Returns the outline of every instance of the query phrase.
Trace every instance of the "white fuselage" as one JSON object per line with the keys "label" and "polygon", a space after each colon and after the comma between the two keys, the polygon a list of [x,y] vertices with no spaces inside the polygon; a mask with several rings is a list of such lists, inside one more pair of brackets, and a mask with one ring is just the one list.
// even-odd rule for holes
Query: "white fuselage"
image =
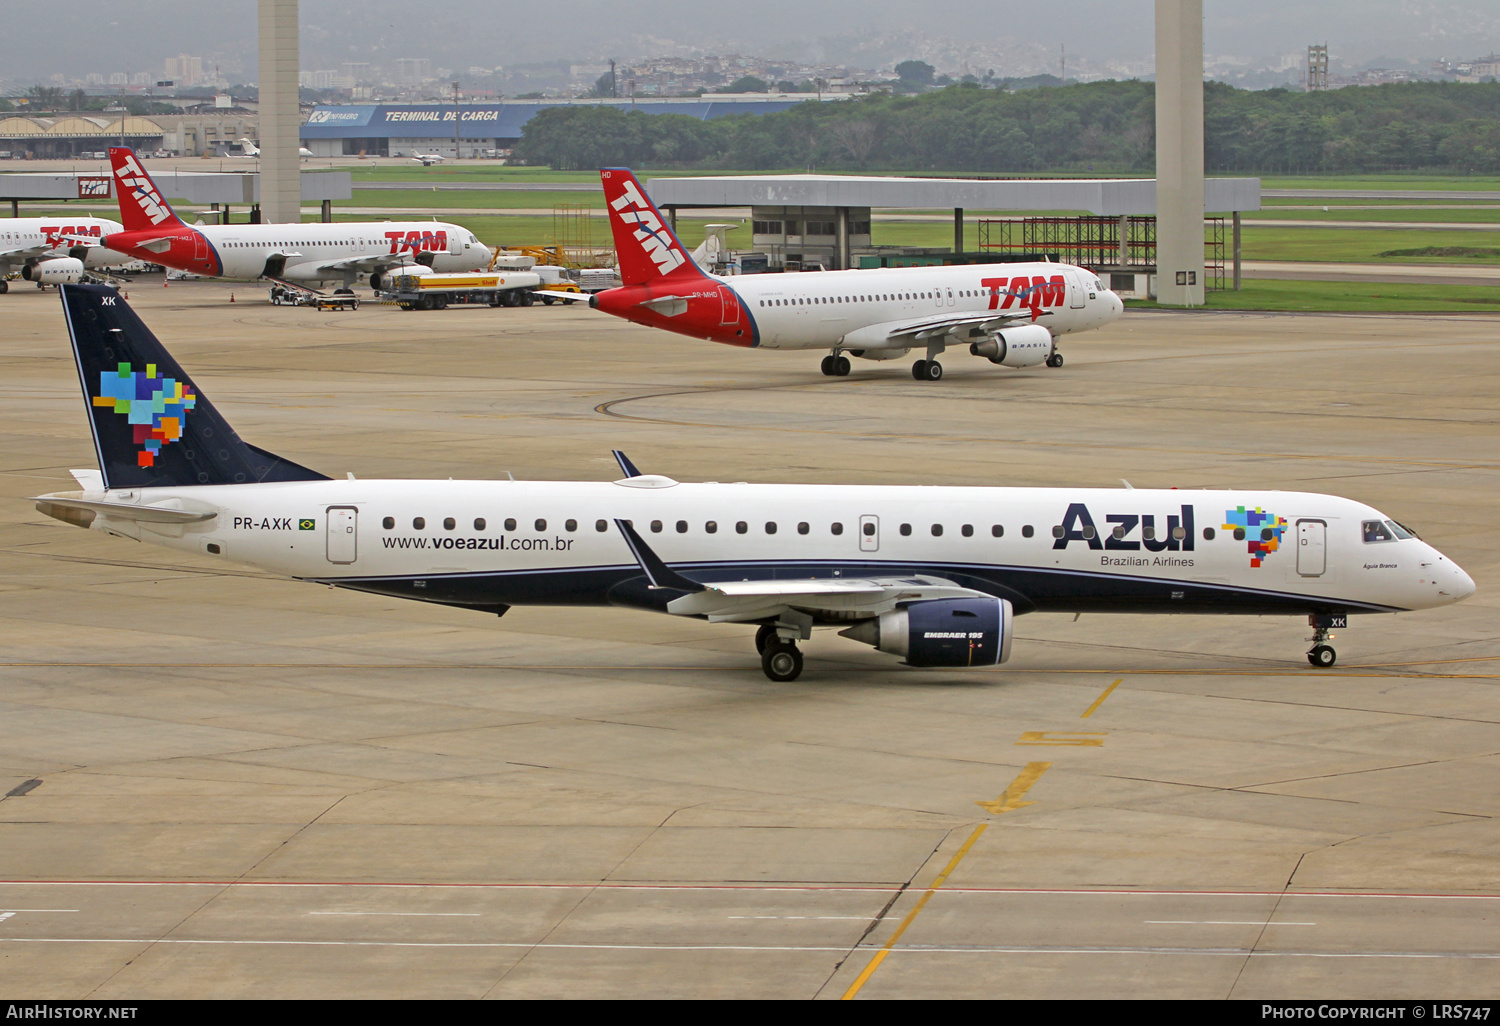
{"label": "white fuselage", "polygon": [[[1035,263],[894,268],[789,274],[743,275],[722,279],[739,294],[756,326],[761,347],[777,349],[827,349],[842,339],[846,349],[892,349],[887,340],[893,328],[946,317],[1010,316],[1045,327],[1055,336],[1097,328],[1117,318],[1123,310],[1123,302],[1090,271],[1064,264]],[[898,348],[920,347],[922,343],[909,341]]]}
{"label": "white fuselage", "polygon": [[251,280],[261,277],[272,258],[286,257],[280,277],[295,280],[326,280],[355,279],[336,265],[359,263],[358,273],[428,261],[434,270],[456,272],[481,270],[488,266],[492,254],[469,230],[453,224],[438,222],[379,222],[240,224],[195,227],[218,256],[222,277]]}
{"label": "white fuselage", "polygon": [[[438,602],[465,589],[505,604],[610,603],[604,583],[641,572],[614,520],[627,519],[664,562],[701,580],[833,578],[878,573],[933,573],[1012,600],[1018,610],[1212,612],[1398,611],[1441,606],[1472,594],[1475,585],[1460,568],[1420,538],[1365,542],[1369,521],[1390,522],[1370,506],[1335,496],[1296,492],[695,484],[640,477],[617,483],[355,480],[164,488],[104,493],[104,499],[216,513],[212,519],[189,525],[139,523],[100,516],[92,527],[185,551],[207,553],[291,576]],[[1236,539],[1232,522],[1258,510],[1277,528],[1257,557],[1258,526]]]}
{"label": "white fuselage", "polygon": [[134,260],[131,256],[105,248],[99,241],[102,237],[122,230],[119,223],[111,220],[85,216],[58,215],[39,218],[0,219],[0,273],[7,273],[28,263],[70,257],[74,248],[83,247],[86,251],[82,261],[85,268],[94,269],[124,265]]}

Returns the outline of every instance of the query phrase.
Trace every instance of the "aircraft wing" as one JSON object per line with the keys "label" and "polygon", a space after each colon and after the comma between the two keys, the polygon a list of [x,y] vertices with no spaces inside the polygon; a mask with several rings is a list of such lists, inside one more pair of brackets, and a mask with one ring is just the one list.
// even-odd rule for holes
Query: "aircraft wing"
{"label": "aircraft wing", "polygon": [[976,341],[1004,328],[1033,322],[1039,317],[1049,316],[1049,311],[1042,311],[1034,316],[1030,307],[1007,311],[987,311],[976,313],[939,314],[930,317],[871,325],[851,332],[843,338],[846,348],[906,348],[924,345],[929,340],[951,335],[954,343]]}
{"label": "aircraft wing", "polygon": [[8,250],[0,250],[0,261],[6,261],[12,258],[24,258],[43,255],[50,251],[46,245],[18,246]]}
{"label": "aircraft wing", "polygon": [[401,254],[379,254],[315,263],[297,264],[298,271],[309,270],[328,272],[330,276],[350,270],[361,272],[377,272],[394,265],[404,262]]}
{"label": "aircraft wing", "polygon": [[705,617],[711,622],[753,622],[794,610],[822,619],[859,620],[876,616],[908,601],[986,596],[982,593],[934,576],[916,575],[907,577],[886,577],[792,580],[781,579],[728,582],[704,585],[703,589],[668,602],[667,611],[676,615]]}
{"label": "aircraft wing", "polygon": [[706,617],[710,622],[752,622],[781,615],[791,610],[821,618],[853,621],[870,618],[895,608],[898,603],[941,598],[985,597],[984,593],[963,587],[945,579],[928,575],[858,578],[771,579],[704,583],[692,580],[665,564],[649,547],[628,521],[616,519],[616,524],[653,589],[679,590],[686,593],[668,602],[666,610],[675,615]]}

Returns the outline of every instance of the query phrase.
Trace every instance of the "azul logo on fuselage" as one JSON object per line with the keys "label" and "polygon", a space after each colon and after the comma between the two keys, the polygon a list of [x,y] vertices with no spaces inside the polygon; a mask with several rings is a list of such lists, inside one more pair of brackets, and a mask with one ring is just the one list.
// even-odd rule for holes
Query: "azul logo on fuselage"
{"label": "azul logo on fuselage", "polygon": [[1195,539],[1193,506],[1184,504],[1180,508],[1180,513],[1167,515],[1163,527],[1158,529],[1156,514],[1110,513],[1105,515],[1106,531],[1101,534],[1091,514],[1084,503],[1072,503],[1068,507],[1060,528],[1061,533],[1054,529],[1054,549],[1065,549],[1074,541],[1084,542],[1089,549],[1133,551],[1193,551]]}
{"label": "azul logo on fuselage", "polygon": [[638,225],[633,232],[634,239],[641,244],[647,254],[663,274],[670,272],[683,264],[685,259],[673,242],[670,234],[638,190],[634,181],[626,177],[622,185],[623,193],[610,204],[624,223]]}

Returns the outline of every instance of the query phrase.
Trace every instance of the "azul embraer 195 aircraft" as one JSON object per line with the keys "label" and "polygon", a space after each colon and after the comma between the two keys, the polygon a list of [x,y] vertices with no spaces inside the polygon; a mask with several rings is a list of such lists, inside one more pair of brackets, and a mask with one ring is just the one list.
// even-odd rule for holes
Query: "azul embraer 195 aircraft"
{"label": "azul embraer 195 aircraft", "polygon": [[367,274],[372,288],[380,288],[380,275],[392,273],[423,274],[433,271],[463,272],[486,269],[493,255],[469,230],[450,223],[373,221],[324,223],[188,225],[181,221],[129,148],[109,148],[124,231],[105,236],[105,245],[133,257],[201,276],[248,280],[267,278],[300,281],[339,281],[345,290]]}
{"label": "azul embraer 195 aircraft", "polygon": [[1334,665],[1328,633],[1349,615],[1440,607],[1471,595],[1475,583],[1457,565],[1383,512],[1337,496],[1298,492],[696,484],[639,472],[618,452],[623,478],[613,482],[333,480],[242,441],[118,294],[100,285],[60,286],[101,470],[73,471],[82,489],[36,497],[37,509],[66,523],[345,588],[502,614],[512,605],[621,606],[712,621],[757,625],[764,672],[775,681],[793,680],[803,668],[797,641],[826,626],[922,668],[1003,664],[1011,652],[1013,616],[1033,611],[1288,614],[1308,617],[1316,635],[1308,658],[1316,666]]}
{"label": "azul embraer 195 aircraft", "polygon": [[1063,366],[1057,336],[1104,326],[1122,314],[1123,302],[1088,269],[1050,262],[853,270],[815,273],[743,275],[728,279],[709,276],[696,265],[629,169],[617,168],[600,171],[623,286],[593,295],[590,306],[636,323],[737,346],[798,350],[828,350],[821,367],[826,376],[848,375],[851,356],[872,360],[897,360],[916,348],[926,354],[911,367],[915,379],[937,381],[944,371],[937,357],[954,345],[1005,367]]}

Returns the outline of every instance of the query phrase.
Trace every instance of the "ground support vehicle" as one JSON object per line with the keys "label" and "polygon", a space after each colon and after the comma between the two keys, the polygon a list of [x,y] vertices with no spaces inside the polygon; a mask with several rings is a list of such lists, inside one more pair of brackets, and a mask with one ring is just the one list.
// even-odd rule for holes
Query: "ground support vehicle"
{"label": "ground support vehicle", "polygon": [[291,305],[312,307],[319,310],[358,310],[359,298],[350,290],[338,290],[333,295],[280,280],[274,280],[270,290],[270,302],[274,305]]}
{"label": "ground support vehicle", "polygon": [[390,288],[381,294],[382,299],[395,302],[404,310],[424,310],[443,309],[450,305],[492,306],[530,306],[535,301],[531,291],[541,285],[541,277],[530,271],[505,271],[496,273],[396,275],[391,278]]}

